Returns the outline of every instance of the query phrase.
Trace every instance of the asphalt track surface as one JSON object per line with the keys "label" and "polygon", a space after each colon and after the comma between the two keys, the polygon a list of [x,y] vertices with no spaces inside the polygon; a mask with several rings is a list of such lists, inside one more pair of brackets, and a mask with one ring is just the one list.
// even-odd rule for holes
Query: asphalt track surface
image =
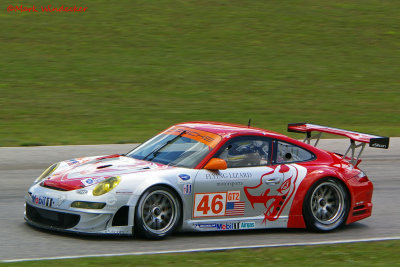
{"label": "asphalt track surface", "polygon": [[[209,249],[214,248],[268,246],[302,243],[339,242],[363,239],[376,239],[394,238],[399,239],[400,235],[400,138],[391,138],[389,150],[366,148],[363,154],[363,161],[360,166],[374,183],[373,207],[373,215],[365,220],[360,221],[328,234],[321,234],[309,232],[304,229],[281,229],[236,231],[204,233],[178,233],[162,241],[151,241],[129,237],[82,236],[58,233],[36,229],[29,226],[23,220],[24,207],[24,196],[33,180],[51,163],[76,157],[100,155],[128,152],[134,145],[57,146],[49,147],[28,147],[0,148],[0,260],[7,260],[94,255],[144,253]],[[328,150],[344,153],[349,143],[349,140],[322,140],[318,146]]]}

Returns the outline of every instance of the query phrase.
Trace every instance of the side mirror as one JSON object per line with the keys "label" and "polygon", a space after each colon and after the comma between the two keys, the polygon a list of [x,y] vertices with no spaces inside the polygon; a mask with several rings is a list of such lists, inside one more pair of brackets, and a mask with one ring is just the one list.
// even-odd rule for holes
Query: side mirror
{"label": "side mirror", "polygon": [[212,158],[204,167],[204,169],[211,170],[223,170],[227,169],[227,164],[225,160],[218,158]]}

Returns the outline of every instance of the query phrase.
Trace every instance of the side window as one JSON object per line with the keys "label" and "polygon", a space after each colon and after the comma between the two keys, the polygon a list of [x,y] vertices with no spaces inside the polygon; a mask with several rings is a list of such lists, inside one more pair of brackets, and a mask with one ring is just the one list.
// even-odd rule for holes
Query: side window
{"label": "side window", "polygon": [[298,146],[288,143],[280,141],[275,142],[277,145],[275,161],[275,163],[281,164],[282,163],[288,163],[295,162],[308,161],[314,159],[314,154]]}
{"label": "side window", "polygon": [[254,136],[247,136],[245,137],[238,137],[228,141],[214,157],[224,159],[227,163],[228,168],[242,167],[263,166],[268,165],[270,157],[270,139]]}

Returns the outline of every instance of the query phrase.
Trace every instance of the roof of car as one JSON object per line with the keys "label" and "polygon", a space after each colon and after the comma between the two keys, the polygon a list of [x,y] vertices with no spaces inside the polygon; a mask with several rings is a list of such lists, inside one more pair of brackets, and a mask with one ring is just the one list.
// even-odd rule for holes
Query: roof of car
{"label": "roof of car", "polygon": [[187,122],[176,124],[177,125],[192,128],[209,132],[217,134],[221,136],[234,135],[232,134],[251,135],[263,135],[273,137],[281,137],[286,136],[279,133],[274,132],[262,129],[261,128],[249,127],[245,125],[227,123],[210,121],[190,121],[192,122]]}

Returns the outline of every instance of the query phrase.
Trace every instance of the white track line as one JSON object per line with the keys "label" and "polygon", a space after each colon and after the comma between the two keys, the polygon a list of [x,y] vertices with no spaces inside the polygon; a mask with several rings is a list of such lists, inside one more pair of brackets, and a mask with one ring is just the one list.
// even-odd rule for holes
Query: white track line
{"label": "white track line", "polygon": [[195,249],[182,250],[160,251],[139,252],[125,253],[105,254],[93,255],[84,255],[66,256],[54,257],[32,258],[19,259],[5,260],[0,261],[5,263],[18,262],[30,261],[51,260],[75,259],[79,258],[98,257],[126,256],[143,255],[158,254],[181,253],[205,252],[222,251],[227,250],[246,249],[265,248],[278,247],[301,246],[327,245],[338,244],[352,243],[361,242],[387,241],[392,240],[400,240],[400,236],[395,236],[393,237],[370,238],[360,239],[339,240],[329,241],[312,242],[292,243],[261,245],[244,246],[226,247],[205,248]]}

